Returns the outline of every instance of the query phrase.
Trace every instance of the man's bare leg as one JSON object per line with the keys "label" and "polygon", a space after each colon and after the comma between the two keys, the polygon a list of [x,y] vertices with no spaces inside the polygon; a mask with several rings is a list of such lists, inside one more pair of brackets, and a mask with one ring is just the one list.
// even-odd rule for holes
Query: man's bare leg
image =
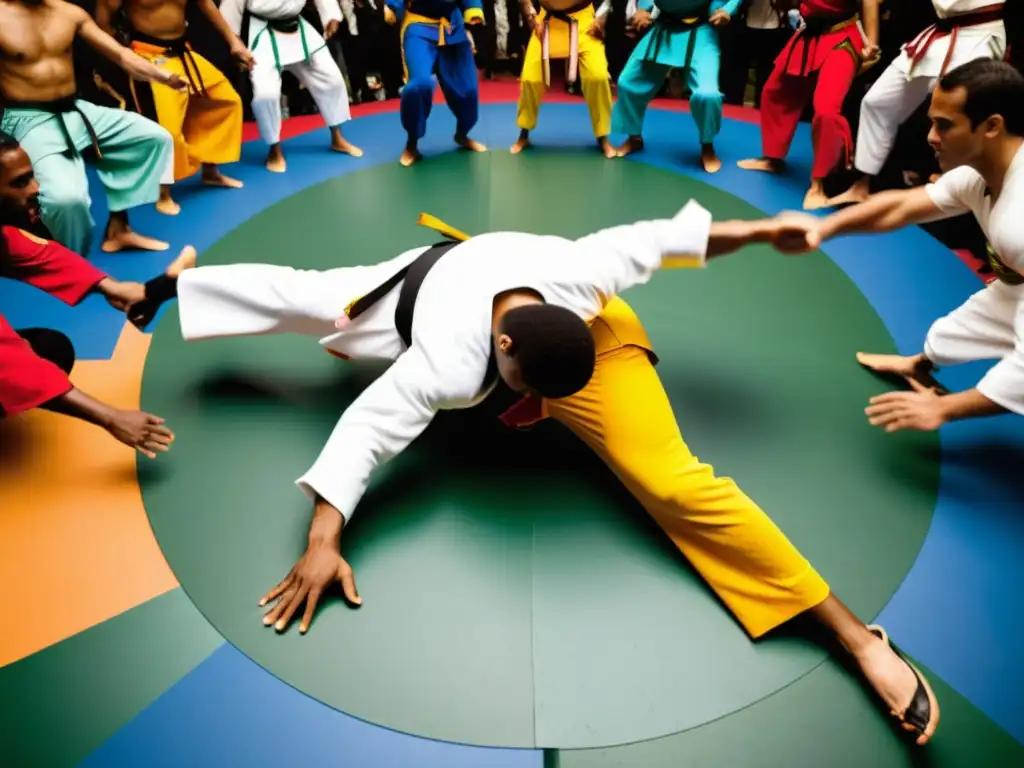
{"label": "man's bare leg", "polygon": [[634,152],[638,152],[644,150],[644,142],[642,136],[638,135],[633,136],[629,136],[625,142],[617,149],[617,157],[624,157]]}
{"label": "man's bare leg", "polygon": [[363,150],[350,142],[344,137],[340,126],[334,126],[330,128],[331,136],[331,150],[353,156],[358,158],[363,156]]}
{"label": "man's bare leg", "polygon": [[715,173],[721,169],[722,163],[715,150],[713,144],[702,144],[701,155],[701,159],[704,170],[708,173]]}
{"label": "man's bare leg", "polygon": [[485,145],[467,136],[456,134],[453,138],[454,142],[459,146],[470,151],[477,152],[486,152],[487,148]]}
{"label": "man's bare leg", "polygon": [[128,222],[127,211],[110,213],[104,240],[101,247],[104,252],[113,253],[125,250],[137,250],[161,251],[169,249],[169,243],[139,234],[133,231]]}
{"label": "man's bare leg", "polygon": [[218,166],[213,163],[204,163],[202,166],[202,181],[203,185],[237,189],[244,186],[241,181],[223,175]]}
{"label": "man's bare leg", "polygon": [[521,129],[520,134],[517,140],[510,149],[511,154],[518,154],[531,146],[529,135],[529,130]]}
{"label": "man's bare leg", "polygon": [[[897,654],[887,642],[874,633],[862,622],[833,594],[808,612],[814,619],[834,634],[840,643],[849,653],[866,679],[889,708],[890,712],[903,721],[902,728],[910,733],[919,730],[904,719],[919,687],[918,676],[913,668]],[[926,695],[929,721],[917,738],[917,744],[924,745],[935,732],[940,714],[938,702],[927,681],[921,675],[920,685]]]}

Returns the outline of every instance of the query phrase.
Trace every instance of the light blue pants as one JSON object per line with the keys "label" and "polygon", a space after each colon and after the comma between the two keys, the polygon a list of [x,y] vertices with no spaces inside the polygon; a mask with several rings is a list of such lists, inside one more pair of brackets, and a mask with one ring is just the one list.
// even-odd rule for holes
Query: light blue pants
{"label": "light blue pants", "polygon": [[[92,140],[81,115],[76,112],[59,114],[15,105],[6,108],[0,128],[19,141],[31,161],[40,189],[39,199],[42,220],[55,240],[84,257],[89,255],[95,223],[90,212],[91,202],[82,152],[91,146]],[[157,123],[135,113],[99,106],[79,99],[76,104],[94,128],[102,157],[94,163],[99,179],[106,192],[109,211],[118,212],[144,204],[153,204],[159,199],[160,179],[174,155],[171,135]],[[68,149],[68,136],[77,151],[73,153]]]}
{"label": "light blue pants", "polygon": [[[672,64],[642,60],[648,46],[637,46],[617,81],[617,98],[612,115],[612,132],[640,137],[647,107],[661,87]],[[716,40],[707,40],[702,27],[694,31],[697,38],[687,75],[690,91],[690,110],[697,127],[701,144],[711,144],[721,129],[723,96],[719,89],[720,52]],[[706,31],[715,33],[709,26]]]}

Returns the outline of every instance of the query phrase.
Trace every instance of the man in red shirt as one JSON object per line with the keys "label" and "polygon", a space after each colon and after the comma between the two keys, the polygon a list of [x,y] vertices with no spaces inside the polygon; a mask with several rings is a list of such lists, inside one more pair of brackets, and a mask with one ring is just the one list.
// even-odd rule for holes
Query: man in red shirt
{"label": "man in red shirt", "polygon": [[[168,449],[174,437],[161,418],[144,412],[123,410],[99,401],[76,388],[68,378],[75,360],[74,349],[69,339],[58,331],[42,328],[15,330],[0,313],[0,419],[38,407],[75,417],[103,427],[117,439],[151,458]],[[101,293],[114,308],[124,311],[146,299],[146,288],[142,284],[117,281],[99,270],[85,259],[56,242],[42,238],[4,222],[11,221],[30,224],[39,219],[38,186],[28,156],[11,136],[0,133],[0,276],[27,282],[74,307],[92,292]],[[194,250],[187,249],[167,271],[174,275],[195,259]]]}

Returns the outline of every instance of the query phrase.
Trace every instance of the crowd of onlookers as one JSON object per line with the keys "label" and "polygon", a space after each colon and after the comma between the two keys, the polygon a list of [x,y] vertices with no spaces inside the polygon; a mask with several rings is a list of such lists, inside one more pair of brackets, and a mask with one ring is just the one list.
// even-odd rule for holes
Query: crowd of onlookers
{"label": "crowd of onlookers", "polygon": [[[344,21],[328,45],[347,81],[352,103],[398,98],[404,81],[398,28],[385,23],[383,0],[340,0]],[[774,0],[744,0],[738,13],[719,35],[722,47],[720,85],[726,104],[758,106],[760,94],[776,56],[792,32],[787,15],[776,10]],[[516,79],[530,32],[522,21],[518,0],[484,0],[485,25],[472,28],[477,63],[482,79]],[[856,136],[860,100],[874,81],[898,54],[900,46],[936,20],[931,0],[883,0],[880,29],[881,61],[856,80],[847,97],[844,112]],[[924,138],[928,128],[927,100],[901,129],[889,161],[877,181],[881,189],[921,183],[939,171]],[[206,18],[196,11],[190,15],[190,32],[195,48],[230,76],[245,105],[249,119],[250,77],[234,67],[222,38],[210,26]],[[611,79],[615,82],[637,41],[626,23],[636,8],[636,0],[610,0],[610,11],[603,31]],[[84,47],[75,53],[84,63],[76,69],[84,98],[115,107],[116,99],[96,83],[95,70],[115,81],[124,77]],[[966,218],[933,226],[934,233],[952,247],[984,252],[979,228]],[[1019,67],[1024,66],[1024,2],[1008,2],[1004,10],[1010,58]],[[315,114],[314,101],[292,76],[285,72],[283,89],[284,115]],[[660,95],[669,98],[686,98],[684,73],[671,74]],[[830,195],[850,186],[845,173],[838,171],[827,182]],[[313,1],[308,2],[303,15],[317,28],[321,26]],[[90,13],[95,0],[75,0]],[[247,40],[247,30],[243,28],[241,38]],[[579,89],[564,85],[571,93]],[[804,117],[810,119],[810,107]]]}

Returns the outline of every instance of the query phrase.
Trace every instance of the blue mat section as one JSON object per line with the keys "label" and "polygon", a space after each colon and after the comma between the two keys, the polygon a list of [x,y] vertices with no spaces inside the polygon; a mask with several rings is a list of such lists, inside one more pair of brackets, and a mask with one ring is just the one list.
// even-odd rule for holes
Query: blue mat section
{"label": "blue mat section", "polygon": [[[491,749],[444,743],[410,736],[362,722],[316,702],[274,677],[226,643],[81,763],[81,768],[111,768],[118,766],[217,768],[235,766],[280,768],[284,766],[330,766],[334,768],[543,768],[542,751]],[[345,664],[343,650],[339,650],[338,664]]]}
{"label": "blue mat section", "polygon": [[[1012,479],[1024,461],[1024,434],[1019,417],[1009,416],[948,426],[942,432],[944,459],[941,493],[930,533],[914,568],[878,619],[907,651],[919,658],[1019,740],[1024,741],[1024,669],[1015,650],[1024,631],[1024,613],[1017,608],[1024,589],[1024,560],[1018,554],[1024,535],[1024,502]],[[288,173],[270,176],[262,166],[267,148],[257,141],[244,145],[242,162],[224,170],[247,183],[243,190],[202,189],[194,179],[178,185],[175,195],[184,208],[178,217],[163,217],[150,208],[132,211],[132,224],[138,231],[170,241],[169,252],[104,255],[95,247],[92,260],[118,278],[143,280],[163,269],[184,244],[193,244],[201,251],[258,212],[313,184],[382,162],[396,162],[405,138],[395,113],[360,118],[346,126],[346,135],[367,152],[360,160],[327,151],[328,131],[320,130],[287,141]],[[855,282],[884,321],[902,353],[918,352],[929,325],[981,287],[980,281],[942,245],[917,228],[882,236],[850,236],[828,243],[824,250]],[[736,161],[759,153],[759,126],[726,120],[716,144],[724,166],[718,174],[706,175],[699,165],[697,135],[689,113],[651,110],[645,129],[646,150],[628,159],[692,175],[744,199],[769,214],[801,207],[811,164],[809,128],[801,124],[786,174],[779,177],[737,169]],[[109,358],[123,319],[96,297],[74,311],[28,287],[0,280],[0,308],[16,326],[47,325],[68,332],[83,358]],[[545,104],[533,140],[538,150],[593,147],[586,108],[581,104]],[[480,125],[472,134],[496,152],[506,151],[517,136],[514,104],[482,106]],[[420,150],[427,156],[451,150],[455,121],[444,107],[435,109]],[[943,383],[956,390],[971,387],[988,366],[976,364],[942,372]],[[828,302],[828,296],[803,297],[799,300]],[[107,214],[97,209],[96,220],[103,222]],[[93,190],[96,201],[103,201],[101,190]]]}

